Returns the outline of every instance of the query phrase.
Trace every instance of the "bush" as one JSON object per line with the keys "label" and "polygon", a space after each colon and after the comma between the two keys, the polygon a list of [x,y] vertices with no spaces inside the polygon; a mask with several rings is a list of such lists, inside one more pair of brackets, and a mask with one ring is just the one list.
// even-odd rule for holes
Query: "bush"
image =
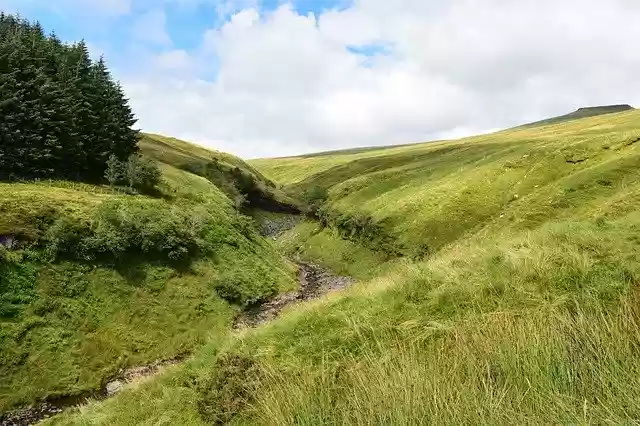
{"label": "bush", "polygon": [[119,183],[124,178],[124,174],[123,163],[119,161],[115,155],[111,155],[106,163],[107,167],[105,171],[105,177],[112,187]]}
{"label": "bush", "polygon": [[200,382],[197,387],[199,398],[198,402],[199,410],[203,417],[213,424],[227,424],[231,422],[236,414],[241,412],[254,401],[262,376],[259,366],[255,359],[242,354],[227,353],[221,355],[216,361],[211,373]]}
{"label": "bush", "polygon": [[303,199],[308,204],[311,214],[315,215],[321,207],[325,204],[328,199],[328,191],[326,188],[315,186],[310,189],[306,190],[303,195]]}
{"label": "bush", "polygon": [[154,193],[161,180],[161,171],[153,160],[137,155],[131,155],[124,163],[118,160],[115,156],[111,156],[108,161],[104,177],[113,186],[117,184],[127,184],[130,190],[135,189],[144,193]]}
{"label": "bush", "polygon": [[101,258],[120,258],[126,254],[135,253],[143,254],[154,259],[170,261],[186,261],[203,252],[210,252],[221,239],[211,216],[203,209],[184,208],[180,206],[171,206],[163,202],[145,200],[133,202],[106,202],[102,204],[91,222],[69,217],[60,218],[48,231],[45,238],[47,252],[52,258],[65,257],[86,260]]}
{"label": "bush", "polygon": [[214,284],[216,291],[220,297],[232,304],[243,306],[248,306],[267,299],[272,296],[277,292],[277,284],[273,282],[266,284],[259,279],[251,275],[249,271],[245,272],[240,270],[226,273],[220,276]]}
{"label": "bush", "polygon": [[126,174],[130,187],[136,188],[142,192],[150,192],[155,191],[157,186],[161,181],[161,177],[162,175],[160,170],[153,160],[148,158],[134,155],[129,157],[126,166]]}
{"label": "bush", "polygon": [[[377,223],[372,217],[364,215],[359,215],[353,216],[346,214],[340,214],[323,207],[318,210],[316,214],[322,225],[336,229],[343,238],[360,244],[371,249],[384,254],[390,258],[403,256],[407,249],[388,232],[381,223]],[[429,246],[421,246],[416,254],[417,257],[428,255]]]}

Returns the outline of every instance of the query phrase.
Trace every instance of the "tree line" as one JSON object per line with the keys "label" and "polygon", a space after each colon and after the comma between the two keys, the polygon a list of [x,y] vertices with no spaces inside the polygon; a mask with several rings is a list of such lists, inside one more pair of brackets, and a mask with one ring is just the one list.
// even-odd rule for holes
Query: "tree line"
{"label": "tree line", "polygon": [[0,13],[0,180],[51,178],[98,182],[103,181],[109,157],[125,163],[129,157],[137,153],[138,131],[133,128],[137,121],[119,84],[112,77],[103,58],[97,61],[91,60],[85,41],[66,45],[54,34],[46,35],[41,25],[10,15]]}

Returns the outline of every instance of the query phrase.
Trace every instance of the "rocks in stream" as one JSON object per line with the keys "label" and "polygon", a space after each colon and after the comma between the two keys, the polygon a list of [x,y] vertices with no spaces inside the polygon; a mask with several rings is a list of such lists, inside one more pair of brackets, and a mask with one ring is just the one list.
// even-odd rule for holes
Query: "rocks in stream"
{"label": "rocks in stream", "polygon": [[0,417],[0,426],[26,426],[35,424],[40,421],[62,412],[62,409],[50,403],[42,403],[17,410],[6,414]]}
{"label": "rocks in stream", "polygon": [[65,396],[13,411],[0,416],[0,426],[27,426],[35,424],[47,418],[60,413],[65,409],[84,405],[89,399],[101,400],[113,396],[123,390],[127,383],[132,383],[147,377],[153,376],[162,369],[179,363],[183,360],[183,356],[172,360],[162,361],[157,361],[148,365],[133,367],[125,370],[121,370],[118,378],[107,383],[103,388],[98,391],[88,391],[79,395]]}
{"label": "rocks in stream", "polygon": [[106,385],[105,389],[107,396],[112,396],[118,393],[124,389],[124,383],[120,380],[117,380],[110,382]]}
{"label": "rocks in stream", "polygon": [[239,329],[253,327],[266,323],[277,317],[282,310],[286,307],[302,301],[316,299],[330,292],[345,289],[356,282],[353,278],[344,276],[336,276],[326,269],[317,264],[304,262],[298,262],[299,268],[299,277],[300,287],[298,291],[279,295],[268,301],[256,306],[250,308],[241,313],[236,319],[234,324],[234,328]]}
{"label": "rocks in stream", "polygon": [[294,228],[296,226],[303,220],[303,216],[299,215],[282,215],[276,218],[272,218],[264,219],[261,224],[261,234],[266,237],[275,238],[287,231]]}

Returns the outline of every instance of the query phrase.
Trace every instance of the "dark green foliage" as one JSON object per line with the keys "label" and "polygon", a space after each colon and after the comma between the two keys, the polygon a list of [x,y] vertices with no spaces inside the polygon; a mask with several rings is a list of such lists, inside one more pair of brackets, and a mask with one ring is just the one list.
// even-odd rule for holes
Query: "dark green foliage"
{"label": "dark green foliage", "polygon": [[248,306],[257,303],[274,295],[277,291],[277,283],[261,281],[246,269],[245,271],[234,271],[220,275],[214,284],[217,294],[222,298],[232,304],[243,306]]}
{"label": "dark green foliage", "polygon": [[303,192],[303,199],[308,205],[311,213],[315,215],[320,208],[324,205],[328,198],[328,191],[325,187],[315,186]]}
{"label": "dark green foliage", "polygon": [[200,161],[192,161],[180,163],[177,167],[197,175],[204,177],[221,189],[226,195],[234,201],[237,208],[255,208],[275,212],[283,212],[296,214],[300,212],[299,208],[293,204],[291,200],[279,200],[269,182],[239,167],[230,166],[214,159],[208,162]]}
{"label": "dark green foliage", "polygon": [[261,374],[259,367],[255,360],[247,355],[230,353],[225,353],[218,358],[210,376],[201,381],[198,386],[200,398],[198,402],[200,411],[204,418],[217,425],[228,424],[235,415],[250,405],[254,398],[260,382]]}
{"label": "dark green foliage", "polygon": [[[336,229],[343,238],[358,243],[375,251],[382,253],[391,258],[403,256],[406,251],[405,247],[385,229],[382,223],[377,222],[369,216],[361,214],[357,215],[340,214],[325,207],[320,209],[316,213],[322,225]],[[417,248],[414,257],[423,257],[427,255],[429,251],[429,247],[424,244]]]}
{"label": "dark green foliage", "polygon": [[102,181],[108,158],[112,155],[124,160],[137,151],[138,132],[132,128],[136,121],[121,88],[112,78],[103,60],[92,62],[84,42],[71,45],[63,44],[55,35],[45,36],[41,26],[9,15],[0,14],[0,180],[46,178],[56,178],[92,181]]}
{"label": "dark green foliage", "polygon": [[144,192],[150,192],[155,190],[156,186],[160,183],[162,174],[159,168],[153,160],[136,155],[131,155],[127,161],[125,168],[127,171],[127,179],[130,186]]}
{"label": "dark green foliage", "polygon": [[126,184],[130,190],[135,189],[144,193],[154,193],[161,180],[162,174],[159,168],[154,161],[148,158],[137,155],[130,155],[126,162],[120,162],[115,155],[111,155],[107,161],[107,167],[104,176],[109,182],[113,186],[117,184]]}
{"label": "dark green foliage", "polygon": [[81,260],[104,259],[119,259],[126,255],[141,254],[152,259],[177,262],[190,260],[200,253],[211,252],[220,241],[219,233],[216,232],[218,225],[214,223],[211,216],[203,209],[169,205],[163,202],[130,202],[106,202],[99,209],[95,218],[89,221],[65,216],[57,220],[47,232],[45,239],[46,252],[53,258],[68,258]]}
{"label": "dark green foliage", "polygon": [[32,301],[35,296],[34,286],[36,273],[34,267],[27,263],[16,263],[11,259],[11,255],[2,248],[0,250],[0,318],[12,318],[18,316],[27,305]]}
{"label": "dark green foliage", "polygon": [[124,176],[123,163],[119,161],[117,157],[112,154],[106,163],[107,167],[105,171],[105,179],[109,182],[112,187],[123,180]]}

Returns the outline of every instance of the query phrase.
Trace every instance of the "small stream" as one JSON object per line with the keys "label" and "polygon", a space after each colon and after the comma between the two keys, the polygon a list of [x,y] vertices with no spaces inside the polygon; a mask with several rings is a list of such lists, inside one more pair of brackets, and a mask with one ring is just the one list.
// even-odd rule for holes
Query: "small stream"
{"label": "small stream", "polygon": [[[278,295],[270,300],[246,309],[237,316],[234,322],[234,329],[241,329],[252,328],[268,322],[276,318],[284,308],[305,301],[317,299],[331,292],[345,289],[357,282],[353,278],[344,276],[337,276],[328,269],[314,263],[291,259],[298,265],[299,289],[296,291]],[[56,415],[67,409],[85,405],[91,400],[103,400],[113,396],[121,391],[126,384],[133,383],[157,374],[166,368],[184,362],[185,357],[180,357],[171,360],[159,361],[146,365],[134,367],[124,370],[100,389],[83,392],[76,395],[51,398],[44,402],[38,403],[12,411],[0,416],[0,426],[29,426]],[[289,219],[270,221],[263,225],[263,233],[265,237],[275,238],[283,232],[294,227],[300,220],[296,217]]]}
{"label": "small stream", "polygon": [[333,274],[327,269],[313,263],[307,262],[297,261],[299,268],[299,280],[300,286],[297,291],[281,294],[266,302],[249,308],[238,315],[234,324],[234,328],[239,329],[255,327],[268,322],[277,317],[283,309],[291,305],[301,302],[319,298],[333,291],[343,290],[356,282],[353,278],[344,276],[337,276]]}

